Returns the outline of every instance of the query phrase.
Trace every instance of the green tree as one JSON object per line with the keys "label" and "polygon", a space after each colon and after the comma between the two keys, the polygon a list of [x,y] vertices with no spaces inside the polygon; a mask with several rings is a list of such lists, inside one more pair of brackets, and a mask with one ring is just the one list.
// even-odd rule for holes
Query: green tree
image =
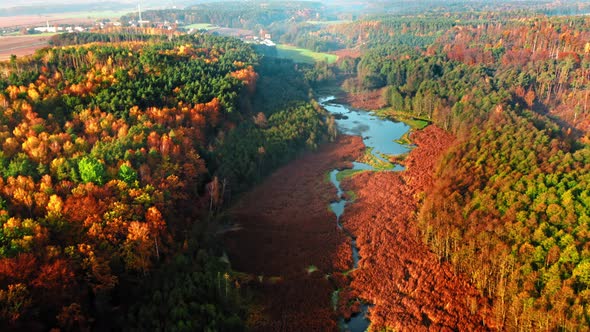
{"label": "green tree", "polygon": [[101,162],[94,158],[86,156],[78,162],[78,167],[81,179],[85,183],[92,182],[96,184],[103,184],[105,180],[106,175],[104,166]]}
{"label": "green tree", "polygon": [[22,153],[18,153],[9,163],[7,168],[3,172],[5,177],[11,177],[9,176],[15,177],[19,175],[30,176],[36,177],[35,167],[26,154]]}
{"label": "green tree", "polygon": [[120,179],[129,184],[133,184],[137,179],[137,172],[131,167],[126,164],[122,164],[119,169],[118,175]]}
{"label": "green tree", "polygon": [[577,278],[578,281],[588,289],[590,285],[590,262],[589,260],[585,260],[579,264],[574,268],[573,272],[573,276]]}

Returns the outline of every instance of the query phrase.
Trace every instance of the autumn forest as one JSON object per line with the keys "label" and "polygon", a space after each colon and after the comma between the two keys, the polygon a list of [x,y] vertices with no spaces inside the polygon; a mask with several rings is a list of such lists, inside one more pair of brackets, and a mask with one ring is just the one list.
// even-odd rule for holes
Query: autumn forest
{"label": "autumn forest", "polygon": [[[366,320],[369,331],[418,330],[578,331],[588,329],[590,322],[590,40],[590,2],[499,1],[493,4],[477,1],[433,1],[432,6],[393,0],[378,5],[363,1],[285,2],[281,1],[190,5],[183,9],[155,9],[144,12],[146,22],[177,22],[168,30],[154,23],[133,27],[136,12],[121,17],[122,25],[54,35],[47,46],[27,56],[14,56],[0,64],[0,331],[90,330],[187,331],[365,331],[355,326],[355,317]],[[328,112],[324,96],[352,109],[372,111],[383,121],[404,121],[411,130],[397,141],[410,152],[372,158],[361,137],[339,132],[337,121],[348,115]],[[336,222],[329,204],[346,199],[346,209]],[[342,194],[330,184],[330,170],[338,170]],[[253,42],[256,38],[242,34],[270,36],[278,44]],[[306,51],[333,57],[334,61],[306,57]],[[211,31],[187,27],[204,23],[216,26]],[[352,169],[359,162],[371,164],[371,171]],[[284,45],[302,53],[284,56]]]}

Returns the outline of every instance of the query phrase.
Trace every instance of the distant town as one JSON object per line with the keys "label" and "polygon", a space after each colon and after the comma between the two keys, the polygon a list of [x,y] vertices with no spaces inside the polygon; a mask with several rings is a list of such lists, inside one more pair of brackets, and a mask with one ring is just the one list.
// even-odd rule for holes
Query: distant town
{"label": "distant town", "polygon": [[112,21],[107,19],[93,21],[81,22],[79,24],[57,23],[47,20],[44,25],[36,24],[22,24],[0,28],[0,37],[48,34],[57,33],[71,33],[78,32],[93,31],[122,26],[132,27],[153,28],[172,31],[184,31],[190,33],[204,32],[219,35],[236,37],[241,39],[246,43],[262,45],[272,47],[277,45],[272,39],[271,34],[262,29],[258,34],[250,30],[228,28],[210,25],[206,29],[190,27],[194,25],[185,25],[184,21],[167,22],[152,22],[148,20],[131,20],[127,22]]}

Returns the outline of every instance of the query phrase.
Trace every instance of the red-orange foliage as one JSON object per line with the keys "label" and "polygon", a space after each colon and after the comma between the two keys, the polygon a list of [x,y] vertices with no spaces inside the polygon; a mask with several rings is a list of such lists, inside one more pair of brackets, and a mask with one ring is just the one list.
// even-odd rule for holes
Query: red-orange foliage
{"label": "red-orange foliage", "polygon": [[4,258],[0,259],[0,285],[4,285],[28,281],[38,270],[37,260],[32,254],[24,253],[12,258]]}
{"label": "red-orange foliage", "polygon": [[448,134],[432,125],[423,130],[412,135],[418,147],[412,151],[406,161],[407,170],[401,173],[389,172],[364,172],[344,181],[343,185],[346,189],[355,191],[357,198],[347,209],[343,217],[343,223],[357,238],[361,258],[358,269],[352,272],[352,290],[374,305],[370,310],[370,317],[373,328],[378,330],[383,328],[402,329],[427,328],[437,330],[485,330],[493,326],[485,301],[476,289],[461,276],[454,275],[451,265],[441,262],[420,240],[414,223],[418,194],[432,184],[432,173],[439,157],[453,140]]}
{"label": "red-orange foliage", "polygon": [[[501,81],[511,75],[519,75],[528,79],[507,83],[514,89],[525,89],[532,92],[525,101],[529,109],[541,105],[570,125],[584,132],[589,128],[588,101],[590,77],[587,73],[588,54],[590,53],[588,22],[582,19],[537,17],[508,20],[500,24],[460,25],[446,32],[428,51],[429,56],[439,51],[450,59],[462,62],[469,65],[485,65],[495,69]],[[522,99],[522,91],[512,91]]]}
{"label": "red-orange foliage", "polygon": [[231,73],[232,76],[244,82],[244,83],[248,89],[249,92],[252,93],[256,90],[256,81],[258,77],[258,75],[254,70],[252,66],[248,66],[247,68],[240,69]]}
{"label": "red-orange foliage", "polygon": [[[68,263],[65,259],[58,259],[50,263],[48,263],[41,266],[38,274],[31,284],[38,288],[44,289],[44,292],[52,292],[52,296],[64,296],[63,292],[67,291],[70,292],[75,291],[75,275]],[[48,298],[53,297],[46,294]]]}
{"label": "red-orange foliage", "polygon": [[106,212],[108,207],[107,203],[112,194],[109,190],[102,189],[91,183],[84,185],[80,185],[75,194],[67,198],[64,205],[64,214],[68,215],[68,219],[72,222],[84,224],[86,227],[95,222],[99,221],[104,213]]}

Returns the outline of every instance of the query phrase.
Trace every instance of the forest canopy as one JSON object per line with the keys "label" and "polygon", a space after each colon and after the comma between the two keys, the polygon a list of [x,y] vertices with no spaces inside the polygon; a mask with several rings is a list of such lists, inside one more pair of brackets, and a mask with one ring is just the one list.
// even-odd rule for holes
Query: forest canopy
{"label": "forest canopy", "polygon": [[[167,328],[230,330],[242,329],[243,314],[238,293],[230,293],[228,264],[218,261],[215,245],[208,245],[208,225],[233,191],[238,192],[302,150],[315,148],[327,135],[324,113],[309,103],[303,78],[293,70],[293,64],[279,59],[273,66],[238,39],[201,35],[174,37],[130,35],[71,34],[54,38],[54,44],[62,46],[40,50],[32,56],[0,63],[0,142],[0,318],[0,327],[27,329],[108,327],[108,323],[131,328]],[[273,95],[273,89],[286,90],[297,85],[304,92],[291,94],[256,111],[267,94]],[[131,299],[146,296],[146,302],[134,305]],[[164,316],[147,314],[158,307]],[[289,78],[279,82],[274,76]],[[170,270],[180,273],[172,278]],[[218,286],[223,279],[225,287]]]}
{"label": "forest canopy", "polygon": [[[54,36],[49,46],[26,58],[11,57],[0,65],[0,329],[43,330],[100,328],[206,330],[236,331],[245,329],[248,299],[214,234],[227,226],[224,211],[236,196],[303,151],[312,150],[335,135],[334,121],[310,98],[323,88],[379,106],[381,115],[416,120],[442,128],[458,138],[439,163],[432,187],[418,195],[422,205],[415,218],[421,240],[440,258],[468,279],[490,303],[494,324],[502,330],[585,330],[590,324],[589,170],[590,160],[590,26],[588,2],[488,1],[428,2],[395,0],[375,3],[339,2],[264,2],[201,4],[184,9],[149,10],[143,13],[150,26],[106,28],[100,33],[76,33]],[[272,46],[265,55],[255,52],[263,47],[212,34],[183,35],[183,27],[195,23],[208,23],[232,29],[248,29],[252,35],[271,35],[276,42],[339,55],[335,63],[298,64],[274,57]],[[139,17],[132,13],[120,19],[131,26]],[[171,23],[171,31],[158,28],[158,22]]]}

